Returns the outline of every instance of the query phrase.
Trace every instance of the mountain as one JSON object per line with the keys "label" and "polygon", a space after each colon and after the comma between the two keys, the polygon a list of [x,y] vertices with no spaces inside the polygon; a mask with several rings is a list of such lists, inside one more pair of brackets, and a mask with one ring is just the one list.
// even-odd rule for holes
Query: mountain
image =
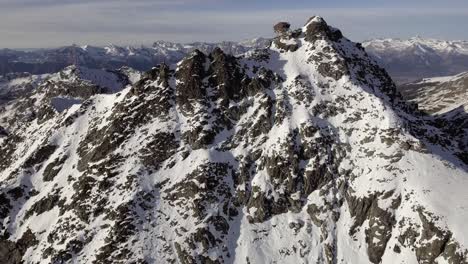
{"label": "mountain", "polygon": [[[67,67],[58,73],[37,75],[32,75],[28,73],[10,73],[0,77],[0,106],[18,98],[26,97],[39,87],[54,85],[60,86],[64,89],[69,89],[73,86],[87,86],[104,87],[109,92],[114,92],[120,89],[127,84],[137,82],[141,77],[141,73],[128,67],[123,67],[117,70],[93,69],[73,65]],[[77,89],[81,91],[82,89]]]}
{"label": "mountain", "polygon": [[12,73],[0,76],[0,105],[17,97],[21,95],[21,94],[25,94],[30,92],[35,89],[42,80],[48,76],[46,75],[32,75],[28,73]]}
{"label": "mountain", "polygon": [[[78,67],[66,70],[45,82],[27,96],[10,101],[0,113],[0,258],[5,263],[361,263],[468,263],[468,210],[468,169],[467,148],[457,127],[448,130],[440,121],[420,111],[402,99],[390,77],[365,51],[360,44],[353,43],[319,17],[314,16],[301,28],[292,31],[288,23],[279,23],[274,28],[278,35],[267,48],[252,50],[240,56],[233,56],[216,47],[208,54],[195,49],[175,65],[161,64],[145,73],[134,83]],[[67,103],[56,107],[55,98],[65,99]]]}
{"label": "mountain", "polygon": [[270,40],[262,38],[258,38],[238,43],[234,42],[206,43],[200,42],[188,44],[183,44],[161,41],[157,41],[150,47],[140,46],[142,47],[122,47],[114,45],[102,47],[97,47],[88,45],[82,46],[70,46],[53,49],[44,49],[29,51],[17,51],[8,49],[0,50],[0,76],[8,73],[27,72],[33,74],[41,74],[57,72],[70,65],[79,65],[84,67],[102,69],[100,68],[117,69],[126,66],[143,71],[150,70],[152,67],[164,62],[168,64],[176,63],[193,50],[198,49],[210,53],[215,47],[220,47],[229,54],[238,55],[255,48],[260,48],[269,45]]}
{"label": "mountain", "polygon": [[421,109],[429,113],[437,113],[439,114],[448,112],[459,107],[466,109],[468,109],[468,72],[464,72],[453,76],[427,78],[411,83],[405,84],[400,86],[399,89],[403,96],[409,100],[419,105]]}
{"label": "mountain", "polygon": [[[113,45],[99,47],[87,45],[81,46],[70,46],[53,49],[44,49],[28,51],[19,51],[7,49],[0,50],[0,75],[11,73],[20,73],[27,72],[34,75],[54,73],[74,64],[89,68],[97,68],[117,69],[127,66],[142,71],[146,71],[161,63],[172,65],[178,62],[193,50],[197,49],[205,53],[211,53],[217,46],[225,52],[234,55],[240,55],[254,49],[267,47],[272,39],[260,38],[255,39],[239,42],[228,42],[210,43],[198,42],[185,44],[162,41],[156,41],[151,47],[124,47]],[[400,84],[415,81],[422,78],[457,74],[468,69],[468,41],[450,41],[430,39],[416,37],[407,40],[395,39],[374,39],[362,43],[368,53],[372,55],[383,67],[387,69],[393,79]]]}
{"label": "mountain", "polygon": [[468,41],[452,41],[429,39],[415,37],[406,40],[398,39],[376,39],[364,42],[363,45],[368,53],[372,55],[389,73],[396,82],[401,83],[412,82],[422,78],[451,75],[457,74],[464,71],[468,71]]}
{"label": "mountain", "polygon": [[[455,139],[466,149],[468,145],[468,116],[467,112],[468,106],[468,71],[454,76],[427,78],[411,83],[406,84],[399,86],[399,90],[402,94],[404,98],[410,102],[417,104],[419,109],[432,115],[431,117],[438,128],[452,134]],[[465,155],[463,159],[468,162],[468,156]]]}

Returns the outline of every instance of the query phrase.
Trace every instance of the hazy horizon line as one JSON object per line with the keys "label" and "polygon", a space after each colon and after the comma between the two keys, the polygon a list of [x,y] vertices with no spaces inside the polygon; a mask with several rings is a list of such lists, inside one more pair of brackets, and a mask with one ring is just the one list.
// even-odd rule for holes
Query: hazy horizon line
{"label": "hazy horizon line", "polygon": [[[162,39],[157,40],[148,42],[134,43],[113,43],[111,42],[106,44],[102,43],[66,43],[59,45],[36,47],[17,48],[13,47],[1,47],[0,45],[0,50],[29,51],[46,50],[58,49],[68,47],[76,46],[82,48],[86,46],[101,48],[109,47],[110,46],[138,48],[143,47],[149,48],[157,42],[163,42],[176,44],[187,45],[198,43],[219,44],[225,42],[238,43],[250,41],[256,39],[271,39],[275,36],[267,37],[264,36],[260,37],[255,37],[238,40],[239,41],[233,40],[207,41],[197,40],[185,42],[181,41],[162,40]],[[350,39],[351,41],[356,42],[362,43],[367,42],[374,40],[382,40],[386,39],[401,40],[409,40],[415,38],[419,38],[427,40],[450,41],[468,41],[467,39],[458,39],[440,38],[428,37],[417,35],[410,37],[402,37],[390,36],[386,37],[382,36],[379,37],[369,38],[362,40],[356,40]]]}

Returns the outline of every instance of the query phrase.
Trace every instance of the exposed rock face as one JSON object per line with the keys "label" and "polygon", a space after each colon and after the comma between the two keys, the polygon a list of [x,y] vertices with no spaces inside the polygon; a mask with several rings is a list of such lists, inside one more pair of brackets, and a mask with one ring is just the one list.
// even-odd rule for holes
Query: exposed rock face
{"label": "exposed rock face", "polygon": [[[466,206],[467,166],[456,156],[464,151],[460,143],[451,139],[452,135],[402,100],[388,74],[371,60],[360,46],[349,41],[320,17],[313,17],[303,28],[290,31],[288,25],[277,26],[282,33],[273,42],[271,47],[235,57],[218,48],[206,53],[196,50],[179,62],[176,68],[162,64],[141,75],[140,80],[132,82],[118,73],[107,78],[85,78],[74,69],[44,83],[29,96],[10,102],[0,114],[0,124],[9,134],[0,140],[0,258],[10,263],[285,263],[306,261],[312,263],[432,263],[443,261],[450,263],[466,263]],[[60,109],[51,99],[57,97],[78,100]],[[441,201],[447,201],[451,206],[441,206]]]}
{"label": "exposed rock face", "polygon": [[6,240],[0,241],[0,259],[5,263],[19,264],[24,262],[22,259],[28,248],[36,246],[38,242],[33,234],[29,228],[23,235],[17,242],[13,242]]}
{"label": "exposed rock face", "polygon": [[325,21],[320,17],[315,16],[311,18],[310,18],[305,27],[306,27],[305,36],[305,40],[313,42],[314,41],[318,39],[322,39],[327,38],[334,41],[338,41],[339,39],[343,37],[341,31],[337,29],[329,27]]}
{"label": "exposed rock face", "polygon": [[351,194],[347,194],[347,202],[350,210],[350,214],[356,219],[350,230],[350,234],[354,234],[358,228],[362,226],[367,219],[368,223],[368,227],[365,231],[366,242],[368,245],[367,252],[369,256],[369,260],[373,263],[379,263],[382,261],[382,257],[385,252],[389,239],[391,238],[392,230],[396,223],[395,218],[392,212],[379,207],[378,203],[380,199],[377,199],[380,197],[385,200],[390,199],[391,201],[391,205],[389,209],[396,210],[400,205],[401,201],[401,197],[397,197],[392,200],[391,198],[394,192],[392,191],[384,195],[374,194],[368,197],[359,198],[355,197]]}
{"label": "exposed rock face", "polygon": [[275,33],[279,34],[283,34],[289,31],[290,27],[290,24],[287,22],[278,22],[273,28]]}
{"label": "exposed rock face", "polygon": [[205,71],[206,55],[199,51],[200,50],[196,50],[191,53],[190,58],[184,60],[181,64],[176,73],[177,79],[180,80],[180,84],[177,90],[176,99],[177,97],[177,102],[183,109],[187,109],[187,111],[193,111],[190,105],[190,100],[201,99],[204,95],[206,89],[202,89],[202,80],[204,79]]}
{"label": "exposed rock face", "polygon": [[6,130],[4,130],[6,129],[0,126],[0,137],[6,137],[8,134]]}

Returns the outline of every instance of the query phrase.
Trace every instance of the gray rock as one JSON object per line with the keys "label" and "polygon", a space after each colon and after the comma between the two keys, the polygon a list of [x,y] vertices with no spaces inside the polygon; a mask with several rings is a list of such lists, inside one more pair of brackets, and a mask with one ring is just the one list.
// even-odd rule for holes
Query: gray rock
{"label": "gray rock", "polygon": [[287,22],[280,22],[276,24],[275,24],[273,28],[275,33],[279,34],[283,34],[289,31],[290,28],[290,24]]}

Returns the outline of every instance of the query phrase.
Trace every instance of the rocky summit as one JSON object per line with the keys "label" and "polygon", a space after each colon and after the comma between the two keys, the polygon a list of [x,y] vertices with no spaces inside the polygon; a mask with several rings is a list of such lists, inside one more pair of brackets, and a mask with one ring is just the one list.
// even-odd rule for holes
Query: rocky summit
{"label": "rocky summit", "polygon": [[236,57],[216,47],[209,53],[194,50],[174,66],[162,64],[141,75],[130,70],[110,71],[71,67],[47,77],[28,93],[7,102],[0,113],[0,263],[329,263],[468,263],[468,195],[468,149],[460,130],[450,129],[402,99],[390,77],[365,51],[361,45],[346,39],[340,31],[315,15],[300,29],[291,29],[289,23],[278,23],[274,28],[277,35],[267,48],[253,50]]}

